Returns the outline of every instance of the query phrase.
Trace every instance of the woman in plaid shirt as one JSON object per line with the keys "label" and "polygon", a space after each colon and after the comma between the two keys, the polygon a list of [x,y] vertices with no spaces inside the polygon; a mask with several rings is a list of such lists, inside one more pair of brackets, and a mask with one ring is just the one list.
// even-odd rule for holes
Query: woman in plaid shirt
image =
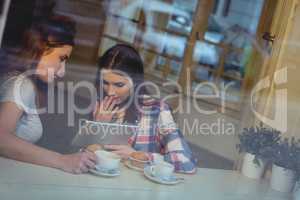
{"label": "woman in plaid shirt", "polygon": [[170,108],[165,102],[155,99],[147,94],[146,90],[143,86],[144,80],[144,72],[142,59],[137,51],[131,46],[122,44],[118,44],[106,51],[103,56],[99,58],[99,68],[96,81],[96,87],[98,92],[98,100],[93,113],[94,120],[103,122],[134,123],[139,125],[139,131],[134,135],[129,138],[128,145],[106,145],[105,148],[109,149],[126,159],[133,151],[140,151],[145,152],[151,160],[162,159],[174,165],[177,172],[190,173],[195,173],[196,169],[196,160],[193,158],[192,153],[187,143],[184,139],[173,118]]}

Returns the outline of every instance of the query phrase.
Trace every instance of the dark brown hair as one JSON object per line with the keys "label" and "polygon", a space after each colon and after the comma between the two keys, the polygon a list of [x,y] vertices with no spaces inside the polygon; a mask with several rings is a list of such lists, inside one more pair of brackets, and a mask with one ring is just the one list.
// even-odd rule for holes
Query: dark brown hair
{"label": "dark brown hair", "polygon": [[5,59],[0,62],[1,67],[0,72],[5,73],[15,71],[22,73],[29,69],[35,69],[41,57],[45,52],[50,50],[54,48],[60,47],[66,45],[74,46],[74,37],[76,32],[75,27],[75,23],[70,18],[63,16],[53,16],[47,19],[33,23],[32,27],[26,31],[23,37],[22,44],[21,48],[15,51],[7,51],[5,55]]}
{"label": "dark brown hair", "polygon": [[[32,27],[25,32],[21,48],[16,50],[10,51],[0,51],[0,76],[13,76],[18,75],[31,69],[35,70],[41,58],[44,53],[50,53],[53,48],[57,48],[66,45],[74,46],[74,39],[76,31],[75,26],[75,22],[69,18],[64,16],[52,16],[52,17],[33,23]],[[45,101],[45,92],[48,86],[37,78],[35,75],[32,75],[27,78],[30,78],[34,84],[35,88],[37,92],[36,102],[39,107]]]}
{"label": "dark brown hair", "polygon": [[[137,50],[133,47],[129,45],[123,44],[117,44],[109,49],[99,58],[98,63],[98,74],[96,75],[100,75],[101,69],[109,69],[118,70],[126,73],[130,75],[133,80],[133,81],[137,81],[141,79],[142,78],[143,80],[144,73],[144,69],[143,62]],[[97,78],[99,81],[99,76]]]}
{"label": "dark brown hair", "polygon": [[[136,92],[136,88],[140,86],[144,81],[144,68],[142,59],[138,51],[133,47],[129,45],[125,44],[117,44],[109,49],[99,58],[98,63],[98,69],[95,86],[98,92],[98,99],[102,98],[107,95],[104,93],[100,78],[101,78],[101,69],[107,69],[118,70],[125,73],[132,79],[134,86],[134,91],[135,97],[133,98],[139,98],[136,100],[140,101],[139,96],[147,93],[145,88],[140,88],[138,95]],[[127,110],[125,116],[125,120],[130,123],[135,123],[137,119],[137,114],[138,110],[135,106],[133,101],[130,106]]]}

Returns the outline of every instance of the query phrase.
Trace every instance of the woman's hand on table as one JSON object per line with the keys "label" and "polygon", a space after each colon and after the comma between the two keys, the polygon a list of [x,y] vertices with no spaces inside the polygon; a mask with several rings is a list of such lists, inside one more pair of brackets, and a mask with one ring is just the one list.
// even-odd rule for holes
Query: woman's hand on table
{"label": "woman's hand on table", "polygon": [[117,107],[116,106],[116,102],[113,97],[109,97],[107,96],[100,102],[97,101],[96,105],[94,109],[93,116],[95,121],[107,122],[111,122],[113,118],[113,117],[117,112],[119,108]]}
{"label": "woman's hand on table", "polygon": [[126,158],[130,157],[130,154],[136,151],[130,146],[128,145],[105,145],[104,148],[113,152],[114,153],[118,154],[120,156],[124,159],[128,159]]}
{"label": "woman's hand on table", "polygon": [[61,168],[63,171],[75,174],[79,174],[88,172],[89,170],[90,169],[94,169],[97,162],[97,158],[95,154],[91,152],[85,151],[87,152],[81,152],[73,154],[63,155],[61,157]]}

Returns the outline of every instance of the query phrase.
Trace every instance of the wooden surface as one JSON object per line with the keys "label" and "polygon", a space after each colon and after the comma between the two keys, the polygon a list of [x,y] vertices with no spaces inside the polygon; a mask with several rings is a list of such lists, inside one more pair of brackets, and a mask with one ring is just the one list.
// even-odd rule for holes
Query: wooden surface
{"label": "wooden surface", "polygon": [[263,200],[284,200],[289,198],[289,195],[277,192],[271,190],[266,182],[255,181],[244,177],[235,171],[225,170],[199,169],[196,175],[176,175],[185,178],[185,182],[174,186],[169,186],[157,184],[150,181],[145,178],[142,173],[130,170],[125,167],[121,167],[121,176],[114,178],[106,178],[95,176],[90,174],[76,175],[69,174],[58,170],[19,162],[12,160],[0,158],[0,189],[1,199],[9,200],[20,199],[40,200],[55,199],[70,199],[74,200],[79,199],[98,199],[120,199],[124,200],[129,199],[137,199],[141,200],[146,199],[164,199],[181,200],[186,199],[225,200],[233,200],[237,199],[250,200],[256,199]]}

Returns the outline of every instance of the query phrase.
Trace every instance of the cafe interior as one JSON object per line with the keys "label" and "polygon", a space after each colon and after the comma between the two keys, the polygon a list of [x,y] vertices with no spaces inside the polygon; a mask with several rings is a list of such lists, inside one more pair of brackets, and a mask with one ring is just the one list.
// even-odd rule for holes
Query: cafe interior
{"label": "cafe interior", "polygon": [[[94,84],[97,72],[98,59],[111,47],[117,44],[131,45],[138,51],[144,64],[144,79],[148,84],[147,89],[151,95],[159,99],[164,99],[170,107],[175,121],[196,160],[197,171],[195,175],[178,174],[174,182],[145,181],[133,171],[127,172],[122,168],[120,177],[111,178],[88,175],[67,176],[51,169],[42,169],[9,160],[0,160],[0,199],[14,199],[20,198],[31,199],[65,198],[82,199],[130,199],[134,198],[145,199],[202,199],[226,199],[300,199],[300,190],[297,182],[300,171],[300,95],[299,83],[300,67],[300,57],[297,52],[300,51],[300,11],[299,0],[22,0],[0,0],[0,44],[1,50],[18,48],[22,41],[22,34],[38,19],[46,18],[52,15],[62,15],[73,19],[76,23],[75,45],[66,66],[66,73],[60,84],[55,85],[54,102],[60,102],[62,109],[40,114],[43,127],[43,135],[36,144],[41,147],[64,154],[80,151],[72,143],[80,128],[79,119],[89,119],[90,112],[79,113],[69,104],[75,104],[77,109],[88,107],[93,94],[83,84]],[[285,168],[281,175],[276,167]],[[293,181],[284,180],[292,177]],[[173,187],[165,186],[175,183]]]}

